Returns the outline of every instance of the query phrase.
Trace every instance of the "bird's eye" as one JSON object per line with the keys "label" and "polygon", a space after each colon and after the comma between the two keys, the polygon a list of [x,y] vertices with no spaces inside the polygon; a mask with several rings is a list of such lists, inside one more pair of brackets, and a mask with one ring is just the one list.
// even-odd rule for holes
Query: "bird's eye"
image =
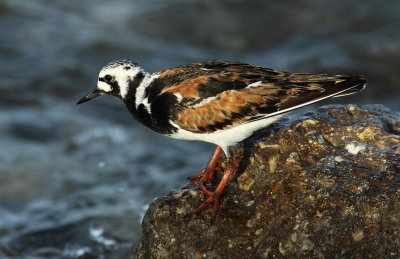
{"label": "bird's eye", "polygon": [[105,75],[104,78],[106,81],[107,82],[111,82],[112,78],[112,76],[110,75]]}

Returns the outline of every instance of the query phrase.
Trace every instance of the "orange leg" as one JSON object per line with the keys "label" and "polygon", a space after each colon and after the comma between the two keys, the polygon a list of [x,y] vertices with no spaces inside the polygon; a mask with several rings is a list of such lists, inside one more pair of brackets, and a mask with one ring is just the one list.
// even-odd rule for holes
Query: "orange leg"
{"label": "orange leg", "polygon": [[219,145],[216,149],[206,168],[204,169],[199,173],[188,178],[190,180],[194,180],[201,179],[201,181],[200,185],[202,185],[203,182],[209,182],[213,179],[216,168],[222,149]]}
{"label": "orange leg", "polygon": [[230,162],[221,180],[216,189],[212,192],[206,189],[206,187],[201,183],[200,187],[201,187],[204,192],[209,196],[207,200],[203,202],[200,206],[192,211],[191,210],[191,214],[194,214],[199,212],[206,208],[209,204],[214,203],[212,215],[213,222],[215,220],[219,207],[220,201],[220,197],[222,193],[234,172],[235,172],[238,166],[238,163],[236,159],[232,158],[231,158]]}

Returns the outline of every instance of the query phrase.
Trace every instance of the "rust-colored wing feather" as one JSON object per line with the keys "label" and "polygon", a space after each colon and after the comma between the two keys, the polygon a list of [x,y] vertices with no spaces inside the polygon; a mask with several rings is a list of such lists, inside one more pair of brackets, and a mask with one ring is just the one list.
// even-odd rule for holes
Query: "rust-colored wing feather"
{"label": "rust-colored wing feather", "polygon": [[172,83],[161,91],[160,95],[173,93],[182,97],[180,102],[170,111],[174,122],[183,129],[194,132],[207,133],[217,130],[223,130],[241,124],[287,112],[314,102],[331,97],[350,94],[364,88],[366,80],[358,76],[352,77],[336,75],[332,76],[317,74],[300,74],[284,72],[247,64],[230,62],[210,61],[209,62],[195,63],[162,71],[159,76]]}

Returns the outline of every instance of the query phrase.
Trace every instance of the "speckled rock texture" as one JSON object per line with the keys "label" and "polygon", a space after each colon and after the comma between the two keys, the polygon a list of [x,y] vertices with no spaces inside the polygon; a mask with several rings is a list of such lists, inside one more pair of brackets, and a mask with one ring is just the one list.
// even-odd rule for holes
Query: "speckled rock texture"
{"label": "speckled rock texture", "polygon": [[[216,222],[211,223],[211,207],[196,215],[185,216],[206,198],[202,192],[189,184],[180,190],[173,191],[164,197],[156,199],[150,206],[143,221],[143,236],[136,253],[137,258],[324,258],[400,258],[400,114],[389,110],[380,105],[348,106],[331,105],[293,119],[284,119],[257,133],[236,148],[235,154],[240,160],[239,168],[227,187]],[[223,158],[220,166],[223,170],[226,162]]]}

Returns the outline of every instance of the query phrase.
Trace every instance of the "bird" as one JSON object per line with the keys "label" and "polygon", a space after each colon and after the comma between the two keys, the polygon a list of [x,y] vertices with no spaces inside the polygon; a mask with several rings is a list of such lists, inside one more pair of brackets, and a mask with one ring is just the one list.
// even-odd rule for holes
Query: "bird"
{"label": "bird", "polygon": [[[234,157],[233,150],[236,145],[250,136],[256,131],[269,126],[283,116],[296,109],[333,97],[339,97],[355,93],[365,88],[367,81],[363,76],[354,76],[298,73],[285,72],[246,63],[214,60],[187,64],[153,73],[146,72],[133,60],[117,60],[109,63],[100,70],[96,87],[80,99],[77,104],[83,103],[103,95],[110,95],[122,100],[128,110],[135,119],[149,128],[168,137],[183,140],[208,142],[217,145],[213,155],[205,168],[187,179],[195,181],[206,196],[206,200],[190,212],[195,215],[212,204],[212,220],[216,217],[219,210],[221,197],[226,186],[238,167],[239,159]],[[223,152],[228,160],[223,176],[213,191],[206,185],[214,179],[218,163]]]}

